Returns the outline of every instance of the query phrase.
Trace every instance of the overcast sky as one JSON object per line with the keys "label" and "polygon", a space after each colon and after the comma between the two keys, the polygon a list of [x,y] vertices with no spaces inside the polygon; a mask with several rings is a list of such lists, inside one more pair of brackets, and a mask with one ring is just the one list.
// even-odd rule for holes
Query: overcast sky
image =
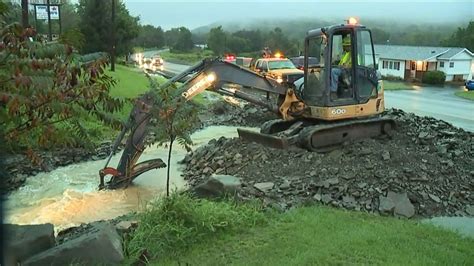
{"label": "overcast sky", "polygon": [[187,0],[124,0],[131,14],[135,16],[140,16],[142,24],[150,24],[161,27],[166,30],[175,27],[184,26],[191,29],[217,22],[228,21],[246,21],[258,18],[317,18],[342,20],[350,16],[359,16],[363,24],[363,18],[379,18],[400,21],[414,22],[419,21],[435,22],[464,21],[474,18],[474,1],[466,1],[452,0],[438,1],[434,0],[428,1],[405,0],[353,1],[282,1],[256,0],[252,1],[246,0],[237,1],[213,0],[209,1]]}

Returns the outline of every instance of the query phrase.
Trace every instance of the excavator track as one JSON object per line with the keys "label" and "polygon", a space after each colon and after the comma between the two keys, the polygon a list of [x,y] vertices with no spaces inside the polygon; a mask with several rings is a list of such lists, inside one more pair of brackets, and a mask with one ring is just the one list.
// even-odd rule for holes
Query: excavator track
{"label": "excavator track", "polygon": [[382,135],[390,135],[390,133],[395,127],[395,123],[393,119],[386,117],[371,118],[356,120],[327,123],[314,124],[309,124],[309,121],[285,121],[273,120],[268,122],[263,125],[260,133],[243,129],[238,129],[239,137],[245,140],[258,143],[275,148],[284,149],[295,146],[316,152],[326,152],[337,148],[344,143]]}
{"label": "excavator track", "polygon": [[380,136],[381,135],[390,135],[395,126],[394,120],[390,118],[371,118],[369,119],[347,121],[330,124],[311,126],[305,128],[299,132],[298,137],[297,145],[310,151],[321,152],[325,152],[336,149],[343,143],[356,141],[367,138]]}

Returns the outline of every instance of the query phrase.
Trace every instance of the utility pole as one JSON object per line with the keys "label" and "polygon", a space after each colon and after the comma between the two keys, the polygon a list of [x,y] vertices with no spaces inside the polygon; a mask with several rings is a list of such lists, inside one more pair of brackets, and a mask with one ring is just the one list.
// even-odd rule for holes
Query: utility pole
{"label": "utility pole", "polygon": [[115,52],[116,48],[115,31],[115,0],[111,0],[112,2],[112,9],[111,28],[112,26],[111,33],[111,71],[115,72]]}
{"label": "utility pole", "polygon": [[29,27],[29,19],[28,14],[29,16],[28,7],[28,0],[21,0],[22,16],[22,26],[25,28]]}
{"label": "utility pole", "polygon": [[52,27],[51,22],[50,5],[50,0],[47,0],[47,6],[48,22],[48,39],[51,43],[52,39]]}

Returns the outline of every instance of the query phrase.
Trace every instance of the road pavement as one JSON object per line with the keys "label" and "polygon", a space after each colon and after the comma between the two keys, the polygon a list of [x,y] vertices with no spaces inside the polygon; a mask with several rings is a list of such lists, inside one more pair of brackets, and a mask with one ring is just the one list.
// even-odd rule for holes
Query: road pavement
{"label": "road pavement", "polygon": [[[407,112],[411,112],[421,116],[429,116],[446,121],[456,126],[472,132],[474,132],[474,102],[455,96],[454,93],[458,91],[462,91],[464,87],[454,87],[450,86],[440,87],[422,86],[424,87],[415,86],[415,90],[385,91],[385,103],[387,108],[394,108],[401,109]],[[190,66],[165,62],[164,65],[164,70],[173,73],[180,73]],[[149,55],[155,54],[160,51],[148,51]]]}
{"label": "road pavement", "polygon": [[454,95],[455,92],[464,90],[462,87],[454,87],[447,86],[443,87],[418,87],[414,90],[386,91],[385,94],[385,104],[387,108],[396,108],[401,109],[407,112],[411,112],[423,116],[429,116],[446,121],[456,126],[472,132],[474,132],[474,101],[467,100]]}

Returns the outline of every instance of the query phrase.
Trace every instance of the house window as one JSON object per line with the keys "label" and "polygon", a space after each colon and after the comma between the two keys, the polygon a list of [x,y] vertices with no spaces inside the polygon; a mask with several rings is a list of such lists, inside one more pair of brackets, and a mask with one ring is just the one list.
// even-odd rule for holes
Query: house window
{"label": "house window", "polygon": [[439,64],[440,68],[444,68],[444,62],[440,62],[440,66]]}
{"label": "house window", "polygon": [[400,70],[400,62],[394,62],[394,69],[399,70]]}
{"label": "house window", "polygon": [[382,68],[384,69],[387,69],[388,67],[388,61],[385,61],[384,59],[383,64]]}
{"label": "house window", "polygon": [[454,62],[450,62],[449,67],[452,68],[454,67]]}
{"label": "house window", "polygon": [[389,61],[389,69],[393,69],[393,61]]}

